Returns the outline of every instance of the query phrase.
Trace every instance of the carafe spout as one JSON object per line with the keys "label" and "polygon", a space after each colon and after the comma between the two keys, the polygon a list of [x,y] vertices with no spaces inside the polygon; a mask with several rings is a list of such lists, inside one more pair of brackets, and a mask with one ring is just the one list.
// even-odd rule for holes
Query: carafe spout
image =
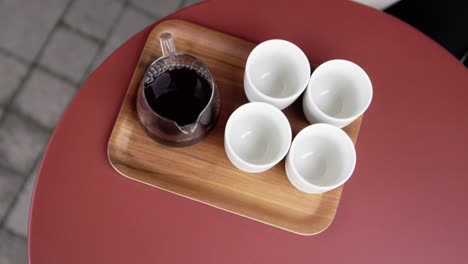
{"label": "carafe spout", "polygon": [[198,126],[198,123],[196,122],[194,123],[181,126],[178,125],[179,130],[183,133],[187,135],[194,134]]}

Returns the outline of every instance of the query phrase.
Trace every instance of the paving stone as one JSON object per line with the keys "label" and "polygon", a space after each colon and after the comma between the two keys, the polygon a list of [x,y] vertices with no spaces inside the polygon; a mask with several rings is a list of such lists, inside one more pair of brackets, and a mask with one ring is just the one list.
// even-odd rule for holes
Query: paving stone
{"label": "paving stone", "polygon": [[123,5],[122,1],[108,0],[102,0],[98,1],[92,0],[75,0],[71,7],[69,12],[65,16],[65,22],[71,26],[102,40],[106,37],[122,9]]}
{"label": "paving stone", "polygon": [[46,40],[48,35],[52,30],[63,13],[68,1],[60,0],[4,0],[0,2],[0,30],[1,34],[0,41],[0,46],[25,59],[31,61],[36,55]]}
{"label": "paving stone", "polygon": [[10,112],[11,113],[5,113],[4,121],[0,125],[0,166],[6,167],[22,173],[27,174],[33,167],[36,160],[43,150],[47,142],[49,136],[48,132],[44,130],[14,113]]}
{"label": "paving stone", "polygon": [[26,81],[25,86],[14,100],[13,105],[14,108],[24,114],[36,120],[46,127],[51,129],[55,127],[63,112],[77,90],[70,84],[54,77],[38,69],[35,69],[28,80]]}
{"label": "paving stone", "polygon": [[23,181],[23,177],[17,174],[4,169],[0,167],[0,222],[4,218],[7,211],[14,199],[21,186]]}
{"label": "paving stone", "polygon": [[118,22],[109,39],[106,43],[105,47],[94,63],[93,68],[95,68],[116,49],[121,45],[128,39],[153,22],[153,20],[144,15],[139,13],[131,8],[127,8],[124,12],[121,18]]}
{"label": "paving stone", "polygon": [[24,76],[27,70],[27,65],[23,64],[12,58],[4,54],[0,53],[0,105],[4,105],[8,103],[12,95],[17,88],[21,80]]}
{"label": "paving stone", "polygon": [[172,13],[178,9],[181,5],[183,1],[184,0],[176,0],[166,1],[162,0],[158,1],[150,0],[131,0],[132,4],[133,4],[139,8],[147,11],[154,15],[156,19],[157,18],[166,16],[171,13]]}
{"label": "paving stone", "polygon": [[186,0],[183,5],[183,7],[187,7],[195,4],[200,2],[204,2],[200,0]]}
{"label": "paving stone", "polygon": [[28,264],[27,249],[27,243],[25,238],[22,238],[5,231],[6,230],[0,230],[0,264]]}
{"label": "paving stone", "polygon": [[27,237],[28,229],[29,214],[32,195],[33,190],[35,181],[37,176],[38,164],[34,170],[29,177],[26,184],[14,206],[6,220],[6,227],[10,230],[17,234]]}
{"label": "paving stone", "polygon": [[97,43],[85,38],[84,38],[77,34],[64,28],[58,28],[53,35],[40,60],[40,64],[53,71],[69,78],[78,83],[82,78],[97,52],[99,47]]}

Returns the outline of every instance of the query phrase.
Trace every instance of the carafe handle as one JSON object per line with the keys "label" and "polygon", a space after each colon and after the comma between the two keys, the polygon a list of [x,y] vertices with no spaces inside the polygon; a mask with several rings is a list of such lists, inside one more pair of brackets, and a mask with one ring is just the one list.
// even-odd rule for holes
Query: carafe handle
{"label": "carafe handle", "polygon": [[171,33],[165,32],[166,33],[162,33],[159,38],[160,39],[160,43],[163,56],[166,56],[177,53],[176,52],[176,50],[172,35]]}

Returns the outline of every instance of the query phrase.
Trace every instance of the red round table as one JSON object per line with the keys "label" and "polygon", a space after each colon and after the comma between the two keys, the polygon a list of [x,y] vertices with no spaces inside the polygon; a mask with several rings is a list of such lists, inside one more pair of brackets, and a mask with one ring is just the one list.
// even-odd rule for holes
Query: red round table
{"label": "red round table", "polygon": [[303,48],[312,63],[316,65],[329,59],[342,58],[356,62],[368,72],[374,87],[374,100],[364,119],[357,145],[358,163],[354,176],[345,186],[335,220],[327,230],[316,236],[306,237],[293,234],[232,214],[126,179],[113,170],[108,161],[106,151],[108,139],[150,27],[137,34],[116,51],[90,76],[68,108],[56,129],[44,157],[34,192],[29,231],[29,255],[31,264],[114,263],[396,263],[460,263],[468,258],[468,195],[465,189],[468,185],[468,71],[443,48],[413,28],[381,12],[347,1],[288,1],[268,2],[250,1],[217,1],[205,3],[177,12],[169,17],[187,20],[255,42],[273,38],[283,38],[296,43]]}

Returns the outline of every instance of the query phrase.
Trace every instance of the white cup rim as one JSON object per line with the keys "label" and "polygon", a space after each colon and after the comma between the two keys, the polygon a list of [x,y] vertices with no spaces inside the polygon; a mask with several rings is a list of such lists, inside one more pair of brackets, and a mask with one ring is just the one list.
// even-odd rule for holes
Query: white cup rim
{"label": "white cup rim", "polygon": [[[329,124],[321,123],[310,125],[299,132],[294,139],[290,147],[289,153],[290,157],[290,167],[293,171],[294,175],[297,175],[296,179],[302,183],[303,185],[322,190],[322,191],[326,191],[334,189],[344,184],[352,175],[355,169],[356,161],[356,153],[354,144],[349,136],[341,129]],[[310,130],[320,129],[321,128],[329,128],[333,130],[340,135],[343,139],[347,147],[351,147],[353,156],[352,154],[353,161],[350,169],[348,175],[338,182],[334,184],[325,186],[312,183],[306,180],[297,169],[295,164],[293,155],[295,150],[298,143],[298,139],[305,136]]]}
{"label": "white cup rim", "polygon": [[[317,110],[318,113],[322,115],[326,118],[335,122],[341,122],[345,121],[354,120],[366,112],[371,103],[373,96],[373,90],[372,83],[367,73],[357,64],[351,61],[342,59],[334,59],[325,62],[321,64],[313,71],[308,83],[304,96],[308,97],[312,103],[313,107]],[[314,99],[311,94],[311,89],[310,87],[315,73],[316,76],[319,72],[321,67],[330,64],[334,64],[336,63],[345,63],[354,67],[356,67],[364,74],[367,85],[370,89],[369,90],[369,97],[365,104],[363,108],[354,115],[349,117],[343,118],[338,118],[327,114],[320,109],[316,104]]]}
{"label": "white cup rim", "polygon": [[[245,71],[246,78],[250,85],[254,89],[263,97],[270,101],[275,102],[281,102],[288,101],[297,97],[304,92],[308,85],[310,78],[311,69],[309,61],[307,57],[303,51],[298,46],[291,42],[286,40],[280,39],[271,39],[263,42],[257,45],[250,53],[247,59]],[[283,43],[291,47],[297,51],[300,55],[302,57],[307,61],[306,66],[304,66],[308,68],[308,75],[304,82],[301,86],[302,88],[293,94],[286,97],[279,98],[270,96],[259,90],[253,82],[250,76],[249,71],[251,67],[252,62],[251,55],[255,52],[274,42]]]}
{"label": "white cup rim", "polygon": [[[252,168],[261,169],[267,167],[271,167],[275,165],[281,161],[286,155],[289,151],[291,145],[292,137],[292,132],[291,127],[289,121],[282,111],[270,104],[262,102],[249,102],[238,107],[230,116],[225,127],[225,145],[233,156],[244,164]],[[286,123],[289,129],[286,132],[286,138],[281,140],[287,141],[287,147],[283,150],[270,162],[261,164],[253,163],[239,156],[231,145],[229,138],[229,134],[233,125],[234,125],[231,117],[238,114],[242,111],[246,111],[246,109],[252,107],[259,108],[259,107],[268,109],[270,114],[279,116],[282,121]]]}

